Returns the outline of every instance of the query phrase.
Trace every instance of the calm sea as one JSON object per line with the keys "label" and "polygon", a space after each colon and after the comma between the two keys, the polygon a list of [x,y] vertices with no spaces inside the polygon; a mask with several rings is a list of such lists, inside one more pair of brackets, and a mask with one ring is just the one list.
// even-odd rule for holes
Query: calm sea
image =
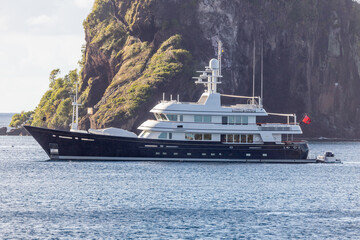
{"label": "calm sea", "polygon": [[65,239],[74,238],[97,239],[342,239],[360,239],[360,142],[311,143],[311,149],[314,154],[330,149],[343,159],[344,164],[308,164],[304,165],[258,164],[170,163],[138,162],[46,162],[48,158],[32,137],[2,136],[0,143],[0,239]]}
{"label": "calm sea", "polygon": [[14,114],[15,113],[0,113],[0,128],[3,127],[9,127],[9,125],[11,121],[11,119]]}

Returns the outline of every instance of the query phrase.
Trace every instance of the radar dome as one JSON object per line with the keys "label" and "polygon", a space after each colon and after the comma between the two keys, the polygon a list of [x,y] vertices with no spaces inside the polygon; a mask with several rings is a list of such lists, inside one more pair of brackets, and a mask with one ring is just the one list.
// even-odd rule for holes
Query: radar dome
{"label": "radar dome", "polygon": [[212,69],[219,69],[219,61],[216,59],[211,59],[209,63],[209,67]]}

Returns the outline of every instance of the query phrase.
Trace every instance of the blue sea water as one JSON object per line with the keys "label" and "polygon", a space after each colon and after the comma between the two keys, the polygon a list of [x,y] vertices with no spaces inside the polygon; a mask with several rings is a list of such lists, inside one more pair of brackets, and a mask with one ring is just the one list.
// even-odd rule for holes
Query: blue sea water
{"label": "blue sea water", "polygon": [[360,239],[360,142],[310,143],[312,155],[330,149],[343,159],[344,164],[282,164],[161,163],[149,162],[47,162],[48,157],[31,137],[3,136],[0,141],[0,239],[54,238],[59,239],[79,238],[94,239],[261,239]]}
{"label": "blue sea water", "polygon": [[15,113],[0,113],[0,128],[3,127],[8,127],[10,123],[11,119],[14,114]]}

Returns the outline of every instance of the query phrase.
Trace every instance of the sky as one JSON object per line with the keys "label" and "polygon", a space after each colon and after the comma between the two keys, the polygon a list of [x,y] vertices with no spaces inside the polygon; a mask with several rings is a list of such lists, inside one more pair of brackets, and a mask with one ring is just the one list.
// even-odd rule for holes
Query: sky
{"label": "sky", "polygon": [[78,68],[78,62],[81,58],[81,47],[85,42],[85,37],[82,23],[91,10],[94,0],[0,0],[0,113],[14,113],[25,111],[34,110],[38,104],[42,96],[49,89],[49,75],[52,69],[60,68],[62,76],[66,74],[71,70]]}

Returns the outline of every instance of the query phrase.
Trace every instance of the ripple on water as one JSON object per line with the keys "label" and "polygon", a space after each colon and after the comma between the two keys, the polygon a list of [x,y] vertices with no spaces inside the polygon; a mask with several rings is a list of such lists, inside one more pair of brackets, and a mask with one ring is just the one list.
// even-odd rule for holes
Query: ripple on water
{"label": "ripple on water", "polygon": [[310,147],[314,154],[330,149],[344,160],[344,164],[330,165],[309,164],[303,165],[257,164],[171,163],[134,162],[46,162],[47,156],[31,137],[0,137],[0,227],[0,238],[145,238],[150,239],[187,238],[250,238],[271,239],[308,238],[312,239],[339,238],[355,239],[359,237],[360,213],[359,143],[311,143]]}

